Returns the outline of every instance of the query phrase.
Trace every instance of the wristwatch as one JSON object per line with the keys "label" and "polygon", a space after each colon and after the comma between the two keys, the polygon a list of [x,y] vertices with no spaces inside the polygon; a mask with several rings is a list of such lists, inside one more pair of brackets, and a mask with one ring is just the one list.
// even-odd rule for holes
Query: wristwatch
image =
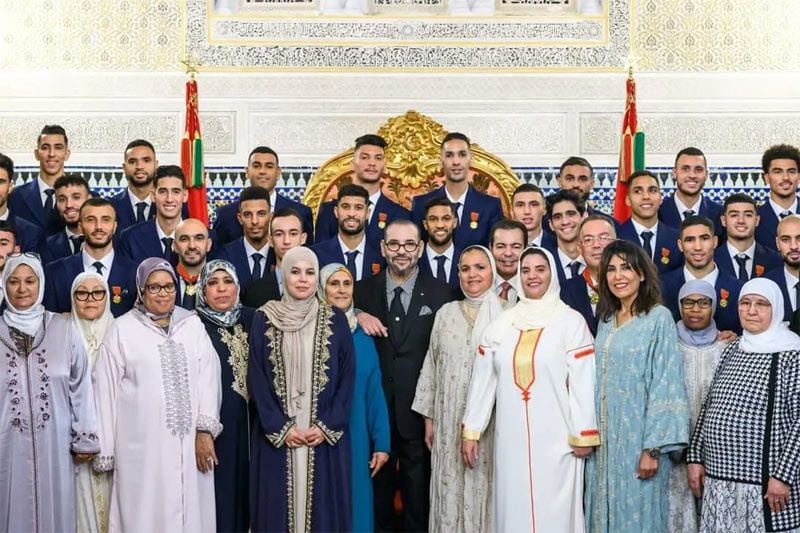
{"label": "wristwatch", "polygon": [[647,453],[650,458],[657,459],[660,455],[660,449],[658,448],[650,448],[648,449],[642,450]]}

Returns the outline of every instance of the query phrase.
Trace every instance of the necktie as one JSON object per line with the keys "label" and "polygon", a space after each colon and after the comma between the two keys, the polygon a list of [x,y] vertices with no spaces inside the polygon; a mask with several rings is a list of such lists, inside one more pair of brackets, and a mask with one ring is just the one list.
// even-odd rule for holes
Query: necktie
{"label": "necktie", "polygon": [[136,219],[137,223],[146,221],[145,213],[147,206],[147,202],[141,201],[136,203]]}
{"label": "necktie", "polygon": [[48,218],[52,215],[54,208],[54,199],[55,189],[46,189],[45,193],[47,197],[44,203],[44,207],[45,213]]}
{"label": "necktie", "polygon": [[457,218],[460,222],[461,216],[461,209],[462,203],[460,202],[454,202],[453,204]]}
{"label": "necktie", "polygon": [[780,213],[780,218],[783,219],[793,214],[791,211],[787,210],[784,211]]}
{"label": "necktie", "polygon": [[654,235],[652,231],[642,231],[641,235],[643,242],[643,248],[647,255],[652,259],[653,257],[653,252],[651,244],[651,240]]}
{"label": "necktie", "polygon": [[688,209],[684,211],[683,214],[684,219],[688,218],[694,215],[695,215],[695,211],[691,209]]}
{"label": "necktie", "polygon": [[97,261],[92,264],[92,265],[96,270],[98,274],[102,276],[104,266],[102,262],[98,261]]}
{"label": "necktie", "polygon": [[793,310],[797,311],[798,307],[798,303],[800,303],[800,282],[799,282],[794,285],[795,290],[795,297],[796,295],[795,301],[795,305]]}
{"label": "necktie", "polygon": [[439,255],[434,258],[437,263],[437,269],[436,278],[443,282],[447,282],[447,275],[445,269],[445,264],[447,257],[443,255]]}
{"label": "necktie", "polygon": [[81,246],[85,238],[81,235],[74,235],[69,237],[71,243],[73,254],[77,254],[81,250]]}
{"label": "necktie", "polygon": [[735,255],[735,259],[738,265],[738,279],[745,282],[749,280],[746,264],[748,257],[746,253],[740,253]]}
{"label": "necktie", "polygon": [[172,256],[172,248],[173,238],[169,237],[164,237],[160,240],[164,246],[163,257],[168,260],[170,260]]}
{"label": "necktie", "polygon": [[579,275],[579,271],[581,264],[577,261],[573,261],[568,265],[571,272],[571,278],[577,278]]}
{"label": "necktie", "polygon": [[357,274],[357,270],[355,261],[357,256],[359,252],[357,249],[353,251],[345,252],[346,260],[346,267],[350,272],[354,280],[358,280]]}
{"label": "necktie", "polygon": [[403,306],[401,296],[403,291],[402,287],[396,287],[394,290],[394,295],[390,304],[388,326],[390,337],[398,338],[402,331],[405,315],[405,310]]}
{"label": "necktie", "polygon": [[256,252],[250,255],[253,261],[252,278],[254,280],[261,279],[262,275],[262,268],[260,263],[263,258],[262,254]]}
{"label": "necktie", "polygon": [[[191,293],[184,291],[183,298],[183,303],[182,308],[189,310],[194,310],[196,303],[196,293],[189,294]],[[187,288],[189,284],[185,284]]]}
{"label": "necktie", "polygon": [[498,296],[501,300],[505,301],[509,301],[508,300],[509,291],[511,290],[512,286],[509,282],[505,281],[501,283],[500,288],[501,288],[500,292]]}

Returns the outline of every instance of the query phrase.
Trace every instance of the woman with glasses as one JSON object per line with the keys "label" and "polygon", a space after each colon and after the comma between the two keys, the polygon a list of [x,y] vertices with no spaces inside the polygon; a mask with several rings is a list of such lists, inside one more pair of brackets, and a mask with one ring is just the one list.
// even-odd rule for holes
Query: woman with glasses
{"label": "woman with glasses", "polygon": [[0,372],[4,379],[0,392],[0,488],[0,531],[75,531],[76,525],[74,463],[89,462],[100,449],[96,416],[93,399],[90,369],[82,342],[68,317],[45,311],[42,303],[45,281],[42,266],[36,254],[9,254],[2,273],[3,291],[7,305],[0,321]]}
{"label": "woman with glasses", "polygon": [[[716,291],[711,284],[703,280],[692,280],[685,283],[680,290],[678,295],[681,318],[677,325],[679,349],[683,357],[684,375],[688,396],[692,427],[696,424],[699,413],[721,355],[727,343],[718,339],[719,333],[713,318],[716,308]],[[669,532],[686,533],[696,532],[698,527],[699,509],[688,485],[685,455],[681,454],[675,461],[669,483]]]}
{"label": "woman with glasses", "polygon": [[250,357],[248,369],[248,387],[257,413],[253,430],[251,464],[251,531],[280,531],[292,533],[314,531],[347,531],[351,530],[350,445],[347,429],[354,382],[354,352],[352,336],[345,313],[317,299],[318,262],[313,252],[305,247],[296,247],[287,252],[282,261],[283,295],[281,301],[269,301],[256,312],[250,336]]}
{"label": "woman with glasses", "polygon": [[689,483],[695,495],[702,498],[701,531],[714,532],[773,531],[796,531],[800,526],[800,501],[795,493],[800,476],[800,338],[783,324],[783,296],[777,284],[767,278],[756,278],[745,283],[739,294],[738,311],[743,329],[742,337],[732,342],[723,352],[693,433],[688,453]]}
{"label": "woman with glasses", "polygon": [[[71,317],[87,355],[89,369],[93,368],[99,356],[101,343],[108,328],[113,323],[114,318],[111,312],[108,285],[101,275],[93,272],[85,272],[78,275],[73,282],[70,293],[72,298]],[[110,486],[109,474],[94,472],[89,464],[82,464],[77,466],[75,475],[77,532],[108,532],[108,518]]]}
{"label": "woman with glasses", "polygon": [[660,304],[660,283],[656,267],[642,248],[629,242],[616,240],[604,249],[601,262],[600,295],[598,306],[598,331],[595,343],[598,356],[595,401],[602,443],[587,463],[586,518],[588,531],[593,533],[638,532],[667,532],[668,512],[667,487],[672,462],[661,456],[686,448],[689,436],[689,415],[682,360],[679,350],[675,323],[669,310]]}
{"label": "woman with glasses", "polygon": [[198,277],[196,311],[208,334],[218,355],[221,368],[222,399],[220,411],[220,421],[225,428],[215,441],[215,450],[219,463],[214,472],[216,507],[217,532],[247,532],[249,525],[248,497],[250,420],[249,409],[249,394],[247,389],[248,335],[255,310],[241,306],[239,298],[240,285],[234,266],[225,260],[212,260],[204,265]]}
{"label": "woman with glasses", "polygon": [[136,272],[137,302],[132,310],[117,319],[110,327],[102,343],[100,356],[94,370],[96,401],[101,423],[101,453],[92,466],[99,472],[113,471],[109,527],[110,531],[156,531],[211,532],[216,530],[213,470],[217,463],[213,439],[223,430],[219,420],[220,395],[220,366],[218,357],[201,321],[196,314],[175,306],[176,277],[171,265],[162,258],[145,258]]}

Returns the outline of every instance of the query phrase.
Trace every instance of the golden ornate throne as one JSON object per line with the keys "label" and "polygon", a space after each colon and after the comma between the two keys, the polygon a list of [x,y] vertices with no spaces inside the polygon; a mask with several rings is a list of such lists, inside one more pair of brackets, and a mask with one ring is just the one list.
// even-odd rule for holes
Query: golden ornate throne
{"label": "golden ornate throne", "polygon": [[[386,163],[383,179],[383,194],[409,209],[413,197],[430,191],[442,185],[444,178],[440,164],[440,145],[447,132],[441,125],[430,118],[415,111],[409,111],[402,115],[391,118],[379,129],[378,134],[388,142],[385,153]],[[500,198],[505,213],[509,212],[511,195],[519,183],[518,177],[504,161],[473,143],[472,148],[473,161],[470,170],[470,180],[476,189]],[[354,149],[350,148],[324,163],[313,175],[304,195],[303,203],[311,208],[316,218],[321,203],[336,197],[339,186],[351,182]]]}

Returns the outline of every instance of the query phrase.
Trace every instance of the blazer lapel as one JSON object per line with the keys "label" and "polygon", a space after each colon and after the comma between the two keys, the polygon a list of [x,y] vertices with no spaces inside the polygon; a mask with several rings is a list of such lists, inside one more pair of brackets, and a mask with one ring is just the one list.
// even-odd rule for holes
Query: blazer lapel
{"label": "blazer lapel", "polygon": [[422,307],[427,300],[425,290],[422,286],[418,277],[416,282],[412,291],[412,295],[403,325],[402,333],[396,344],[398,348],[402,345],[411,330],[411,323],[419,314]]}
{"label": "blazer lapel", "polygon": [[31,187],[27,190],[23,196],[23,199],[28,206],[32,214],[41,225],[46,228],[48,222],[45,217],[43,205],[39,191],[38,183],[34,180]]}

